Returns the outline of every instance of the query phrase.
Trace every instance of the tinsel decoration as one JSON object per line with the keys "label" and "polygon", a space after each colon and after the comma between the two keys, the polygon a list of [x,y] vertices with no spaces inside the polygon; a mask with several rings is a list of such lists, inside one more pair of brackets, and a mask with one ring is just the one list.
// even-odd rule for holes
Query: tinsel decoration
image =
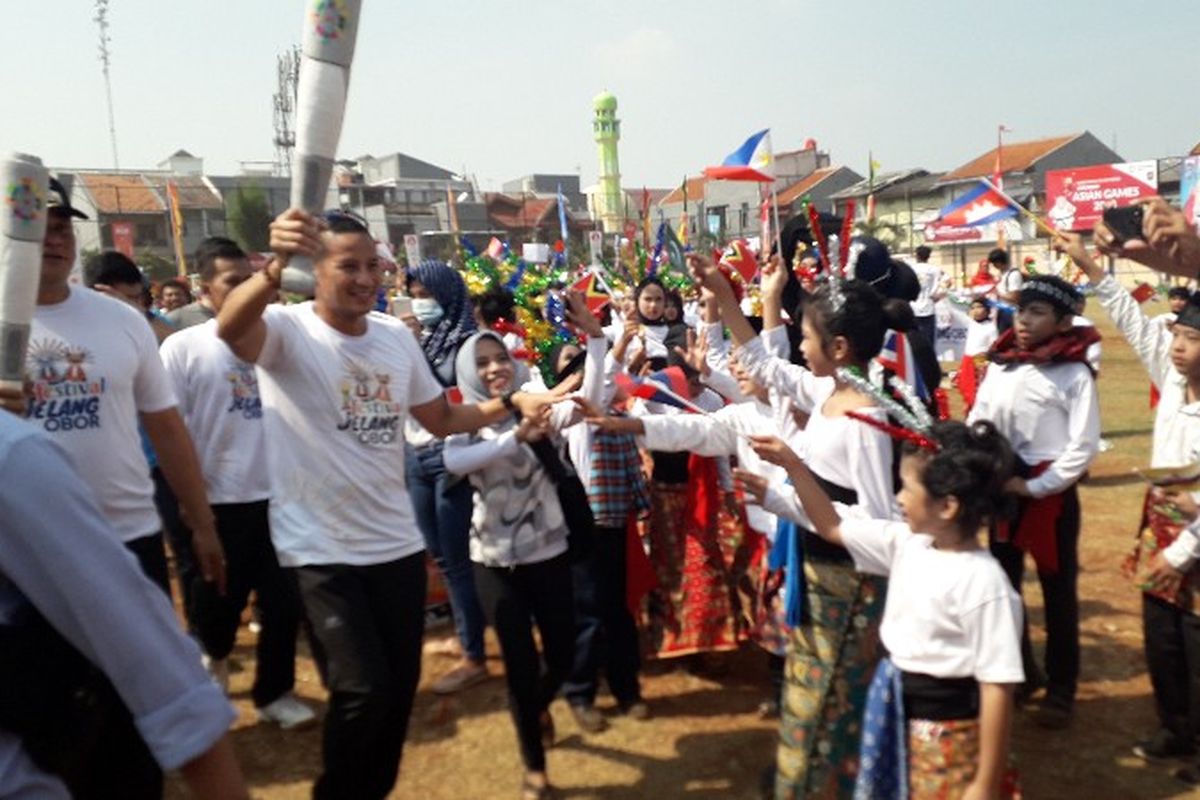
{"label": "tinsel decoration", "polygon": [[890,395],[875,386],[866,378],[853,368],[841,367],[836,370],[836,376],[838,380],[850,386],[860,393],[873,398],[886,410],[889,415],[900,421],[902,426],[911,430],[921,430],[919,422],[912,412]]}
{"label": "tinsel decoration", "polygon": [[822,268],[827,274],[830,270],[830,263],[826,238],[820,223],[819,212],[812,203],[807,203],[807,212],[812,240],[816,248]]}
{"label": "tinsel decoration", "polygon": [[897,375],[893,374],[889,381],[889,385],[901,398],[916,418],[921,430],[929,430],[932,426],[934,421],[923,402],[917,395],[912,386]]}
{"label": "tinsel decoration", "polygon": [[847,411],[846,416],[886,433],[892,438],[911,442],[921,448],[937,453],[941,448],[940,444],[934,440],[920,433],[877,420],[867,415],[854,411]]}
{"label": "tinsel decoration", "polygon": [[855,199],[849,199],[846,204],[840,238],[839,262],[841,270],[841,277],[846,277],[848,268],[850,264],[850,250],[856,204]]}

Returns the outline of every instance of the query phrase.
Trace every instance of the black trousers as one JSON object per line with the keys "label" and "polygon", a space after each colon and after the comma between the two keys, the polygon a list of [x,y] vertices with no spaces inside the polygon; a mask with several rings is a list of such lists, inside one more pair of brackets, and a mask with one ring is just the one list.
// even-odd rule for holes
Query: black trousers
{"label": "black trousers", "polygon": [[144,574],[164,591],[170,599],[171,595],[169,573],[163,541],[162,532],[158,532],[126,542],[125,547],[135,555]]}
{"label": "black trousers", "polygon": [[1192,614],[1149,594],[1143,594],[1144,651],[1154,693],[1157,711],[1162,727],[1184,742],[1191,743],[1195,734],[1200,733],[1200,616]]}
{"label": "black trousers", "polygon": [[603,667],[612,695],[622,707],[642,700],[638,677],[640,665],[638,631],[626,601],[627,571],[626,532],[624,528],[597,527],[592,551],[588,557],[571,564],[575,612],[575,647],[573,668],[563,687],[565,698],[573,705],[593,706],[597,694],[598,672]]}
{"label": "black trousers", "polygon": [[212,506],[218,535],[225,553],[228,589],[223,597],[197,574],[190,595],[192,604],[189,616],[194,632],[206,654],[212,659],[225,659],[233,649],[242,614],[252,590],[257,593],[262,628],[256,645],[256,673],[251,695],[256,706],[265,706],[293,689],[297,631],[301,618],[301,608],[295,575],[281,568],[271,541],[268,517],[268,500],[243,504],[220,504]]}
{"label": "black trousers", "polygon": [[178,503],[160,468],[156,467],[150,472],[155,486],[154,502],[163,526],[163,534],[174,558],[175,573],[178,581],[189,632],[193,631],[191,616],[192,603],[191,592],[200,573],[194,557],[191,540],[191,531],[182,521]]}
{"label": "black trousers", "polygon": [[[1077,489],[1073,486],[1063,494],[1062,512],[1056,524],[1054,535],[1058,559],[1058,572],[1038,574],[1043,596],[1046,633],[1045,672],[1048,680],[1047,693],[1059,701],[1073,703],[1077,687],[1080,665],[1079,617],[1077,584],[1079,568],[1078,545],[1080,526],[1080,510]],[[1017,591],[1021,595],[1024,572],[1024,552],[1011,543],[992,541],[991,550]],[[1026,614],[1022,639],[1022,655],[1027,682],[1041,674],[1033,653],[1029,635],[1028,618]],[[1019,513],[1011,528],[1014,532],[1020,519]],[[1023,503],[1021,513],[1028,504]]]}
{"label": "black trousers", "polygon": [[426,580],[424,551],[399,560],[370,566],[330,565],[303,566],[296,569],[301,596],[312,627],[314,657],[330,696],[323,731],[323,768],[312,793],[320,800],[385,798],[394,786],[420,674]]}
{"label": "black trousers", "polygon": [[[476,581],[484,611],[499,640],[505,668],[510,709],[517,732],[523,763],[528,771],[545,771],[545,754],[541,739],[540,717],[558,692],[573,663],[575,640],[575,627],[572,597],[572,573],[569,556],[565,553],[547,561],[510,568],[492,568],[476,564]],[[540,657],[533,638],[533,624],[537,624],[544,652]]]}

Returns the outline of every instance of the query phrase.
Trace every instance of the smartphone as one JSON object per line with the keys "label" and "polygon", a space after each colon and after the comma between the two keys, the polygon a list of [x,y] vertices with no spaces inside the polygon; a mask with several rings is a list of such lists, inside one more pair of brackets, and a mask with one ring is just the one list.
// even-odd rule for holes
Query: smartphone
{"label": "smartphone", "polygon": [[1143,239],[1143,231],[1144,209],[1142,205],[1131,205],[1131,206],[1108,208],[1103,211],[1103,219],[1106,225],[1113,233],[1118,243],[1122,243],[1135,239]]}
{"label": "smartphone", "polygon": [[412,315],[412,298],[406,296],[398,295],[392,299],[392,313],[394,317],[399,318]]}

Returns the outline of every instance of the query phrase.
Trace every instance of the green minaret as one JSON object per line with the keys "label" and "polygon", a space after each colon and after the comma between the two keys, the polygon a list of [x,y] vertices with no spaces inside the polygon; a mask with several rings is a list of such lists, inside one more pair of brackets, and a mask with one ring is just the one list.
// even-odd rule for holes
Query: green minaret
{"label": "green minaret", "polygon": [[622,200],[618,154],[618,144],[620,137],[620,121],[616,118],[617,98],[606,89],[594,98],[594,117],[593,126],[594,138],[597,143],[600,162],[599,181],[599,191],[596,198],[603,231],[609,234],[622,232],[624,221],[624,204]]}

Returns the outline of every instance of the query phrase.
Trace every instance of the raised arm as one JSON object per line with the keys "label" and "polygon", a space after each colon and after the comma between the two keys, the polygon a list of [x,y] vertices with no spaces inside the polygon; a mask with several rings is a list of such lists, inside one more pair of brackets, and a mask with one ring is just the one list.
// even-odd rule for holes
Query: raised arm
{"label": "raised arm", "polygon": [[294,254],[303,254],[314,258],[321,252],[320,227],[316,219],[302,210],[293,208],[276,218],[270,226],[270,247],[275,256],[263,269],[234,289],[227,297],[217,317],[218,334],[242,360],[252,363],[257,362],[266,340],[267,326],[262,317],[266,308],[279,290],[282,272]]}

